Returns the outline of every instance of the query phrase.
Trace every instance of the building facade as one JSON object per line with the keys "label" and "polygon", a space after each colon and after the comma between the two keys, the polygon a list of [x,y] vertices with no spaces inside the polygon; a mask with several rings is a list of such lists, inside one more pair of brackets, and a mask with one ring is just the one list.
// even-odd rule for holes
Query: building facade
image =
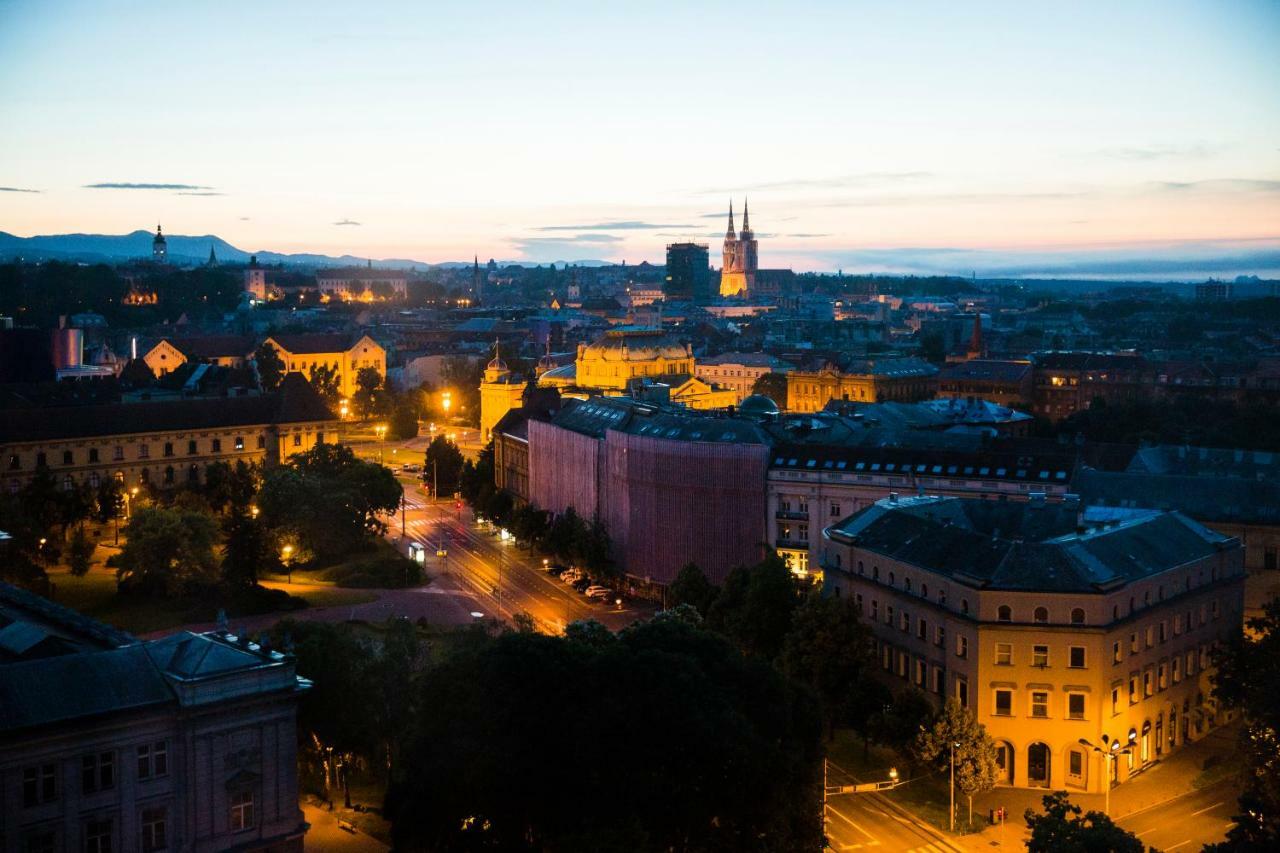
{"label": "building facade", "polygon": [[[1068,504],[963,500],[930,496],[883,500],[826,528],[825,585],[830,594],[855,600],[874,636],[879,673],[892,685],[918,689],[938,703],[951,696],[973,712],[997,743],[1002,785],[1100,793],[1202,736],[1224,719],[1210,698],[1212,648],[1241,631],[1244,571],[1239,541],[1216,533],[1177,513],[1154,510],[1082,511]],[[1104,735],[1132,748],[1109,762],[1079,742],[1103,743]]]}
{"label": "building facade", "polygon": [[207,853],[238,851],[301,853],[307,825],[298,804],[296,705],[309,683],[297,676],[293,657],[223,629],[200,634],[185,632],[144,642],[25,591],[0,582],[0,836],[0,851],[11,853],[66,850]]}
{"label": "building facade", "polygon": [[733,391],[735,404],[752,395],[755,382],[761,377],[769,373],[786,374],[792,369],[791,364],[766,353],[725,353],[720,355],[697,360],[696,376],[711,384]]}
{"label": "building facade", "polygon": [[157,377],[162,376],[189,362],[206,363],[224,367],[240,368],[246,366],[253,354],[255,341],[252,337],[233,335],[208,335],[187,337],[164,337],[157,341],[143,356],[143,360]]}
{"label": "building facade", "polygon": [[865,402],[882,402],[889,401],[910,402],[932,398],[936,393],[938,369],[926,362],[912,358],[890,359],[840,359],[839,363],[830,361],[804,369],[795,369],[787,375],[787,411],[800,413],[821,411],[831,400]]}
{"label": "building facade", "polygon": [[387,353],[383,347],[366,334],[351,335],[339,334],[326,334],[272,335],[264,341],[275,347],[285,364],[285,371],[303,373],[309,380],[316,368],[326,366],[335,372],[338,380],[338,393],[345,398],[351,398],[358,389],[357,378],[360,368],[373,368],[385,381],[387,369]]}
{"label": "building facade", "polygon": [[67,407],[52,409],[11,409],[0,411],[0,459],[5,488],[14,493],[39,472],[48,472],[63,489],[83,484],[93,487],[112,477],[129,487],[166,487],[203,481],[207,467],[217,462],[277,464],[324,441],[336,441],[336,420],[320,398],[300,375],[287,376],[277,393],[220,399],[184,399],[160,402],[116,403]]}
{"label": "building facade", "polygon": [[988,400],[1005,406],[1027,409],[1032,408],[1034,387],[1033,370],[1030,361],[977,359],[948,364],[939,371],[937,396],[948,398],[974,398]]}
{"label": "building facade", "polygon": [[[666,246],[666,275],[662,295],[668,301],[693,301],[699,303],[710,302],[712,298],[709,259],[709,248],[706,244],[688,243],[675,243]],[[634,292],[632,304],[636,304]]]}
{"label": "building facade", "polygon": [[480,387],[481,416],[480,421],[481,444],[487,444],[494,436],[494,428],[509,411],[520,407],[525,390],[526,383],[511,372],[507,365],[501,358],[500,353],[495,352],[495,356],[486,367]]}

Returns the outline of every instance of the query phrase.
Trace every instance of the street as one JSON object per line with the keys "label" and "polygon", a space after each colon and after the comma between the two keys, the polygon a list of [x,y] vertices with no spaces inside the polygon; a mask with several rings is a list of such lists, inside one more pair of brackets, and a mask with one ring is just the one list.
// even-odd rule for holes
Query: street
{"label": "street", "polygon": [[1206,844],[1223,840],[1228,829],[1234,825],[1233,816],[1238,810],[1237,799],[1238,792],[1230,779],[1225,779],[1217,783],[1185,794],[1173,800],[1119,818],[1116,823],[1135,834],[1148,846],[1163,851],[1198,851]]}
{"label": "street", "polygon": [[[825,810],[826,832],[831,849],[838,851],[877,849],[886,853],[924,853],[940,853],[957,849],[910,817],[903,814],[881,795],[874,793],[835,794],[828,798]],[[846,785],[860,781],[836,765],[828,763],[828,780],[829,785]]]}
{"label": "street", "polygon": [[[410,542],[424,546],[426,554],[425,568],[434,587],[470,593],[479,612],[505,619],[523,611],[532,616],[540,629],[559,634],[571,621],[592,618],[615,630],[653,613],[653,607],[630,601],[621,606],[589,599],[542,570],[543,557],[519,547],[513,539],[502,539],[493,525],[477,523],[469,506],[448,499],[434,504],[416,481],[401,480],[405,491],[404,540],[400,535],[402,524],[400,515],[386,518],[389,539],[406,554]],[[446,556],[436,556],[441,547]]]}

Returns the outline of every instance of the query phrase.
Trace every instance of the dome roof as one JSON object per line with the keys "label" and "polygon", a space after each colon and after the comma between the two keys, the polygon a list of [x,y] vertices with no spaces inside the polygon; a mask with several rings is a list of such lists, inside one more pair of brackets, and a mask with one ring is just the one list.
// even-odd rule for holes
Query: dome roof
{"label": "dome roof", "polygon": [[751,415],[775,415],[779,413],[779,408],[772,398],[766,395],[754,394],[743,399],[739,407],[740,413]]}
{"label": "dome roof", "polygon": [[582,356],[607,361],[643,361],[657,358],[676,359],[689,358],[688,348],[657,329],[627,330],[619,329],[610,331],[584,348]]}
{"label": "dome roof", "polygon": [[488,363],[486,370],[502,371],[508,371],[508,366],[498,355]]}

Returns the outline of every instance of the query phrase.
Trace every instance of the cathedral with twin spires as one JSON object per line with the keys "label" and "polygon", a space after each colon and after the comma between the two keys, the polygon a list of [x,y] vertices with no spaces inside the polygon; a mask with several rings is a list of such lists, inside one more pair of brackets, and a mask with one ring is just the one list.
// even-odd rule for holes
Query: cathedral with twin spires
{"label": "cathedral with twin spires", "polygon": [[723,259],[719,294],[723,297],[744,297],[750,294],[754,288],[758,262],[758,245],[749,222],[749,210],[744,199],[743,220],[741,232],[735,232],[732,202],[730,202],[728,226],[723,245]]}

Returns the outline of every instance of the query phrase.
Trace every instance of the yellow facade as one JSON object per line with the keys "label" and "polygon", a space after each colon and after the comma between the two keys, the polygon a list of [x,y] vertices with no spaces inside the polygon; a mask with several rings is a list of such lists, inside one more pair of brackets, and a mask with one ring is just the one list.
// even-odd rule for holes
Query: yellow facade
{"label": "yellow facade", "polygon": [[329,335],[270,336],[265,340],[276,348],[285,364],[285,372],[300,372],[309,379],[317,367],[328,366],[337,373],[339,396],[346,398],[352,397],[359,388],[356,381],[359,370],[366,367],[374,368],[385,381],[386,373],[386,350],[369,336],[363,334],[349,346],[340,348],[327,340],[336,337]]}
{"label": "yellow facade", "polygon": [[493,429],[507,412],[521,406],[525,384],[512,374],[500,357],[495,357],[486,368],[484,378],[480,386],[481,417],[480,422],[482,444],[488,443],[493,436]]}
{"label": "yellow facade", "polygon": [[653,329],[634,330],[618,329],[606,332],[604,336],[589,344],[580,345],[576,362],[575,384],[580,387],[601,391],[625,391],[633,379],[645,378],[663,382],[665,377],[690,376],[694,374],[695,362],[689,345],[676,343],[665,336],[661,330]]}

